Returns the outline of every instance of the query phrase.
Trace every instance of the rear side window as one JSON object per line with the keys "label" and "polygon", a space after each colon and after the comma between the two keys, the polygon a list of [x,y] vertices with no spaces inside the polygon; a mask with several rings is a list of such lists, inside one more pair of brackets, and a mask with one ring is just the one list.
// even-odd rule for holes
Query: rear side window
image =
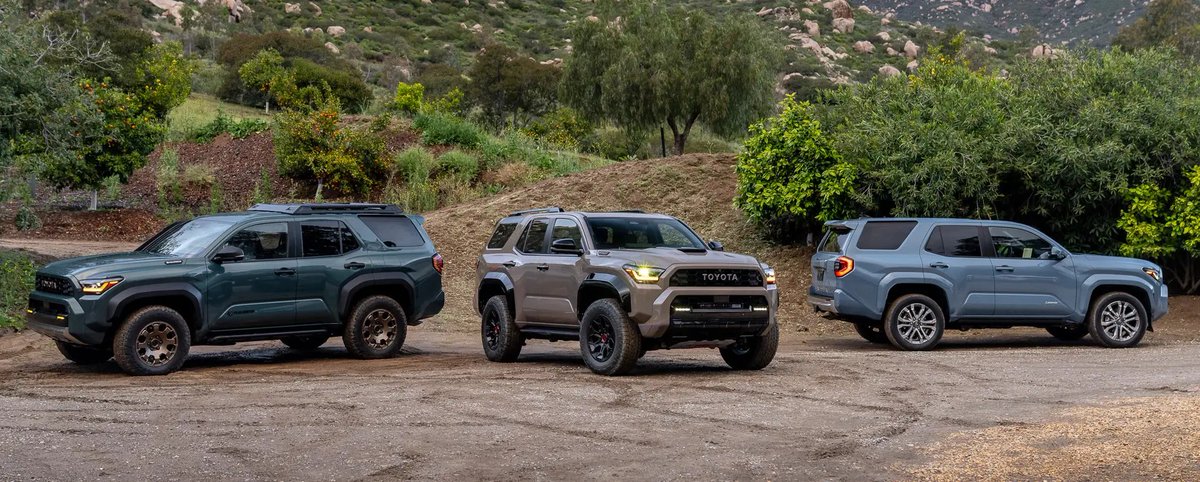
{"label": "rear side window", "polygon": [[527,253],[537,254],[546,252],[546,235],[548,228],[548,223],[546,219],[538,219],[531,222],[526,229],[522,237],[522,243],[519,243],[520,252]]}
{"label": "rear side window", "polygon": [[300,224],[301,231],[302,251],[304,257],[335,256],[358,249],[359,243],[351,231],[344,223],[337,221],[307,221]]}
{"label": "rear side window", "polygon": [[842,253],[841,240],[851,231],[842,229],[836,230],[832,229],[827,231],[819,246],[818,251],[825,252]]}
{"label": "rear side window", "polygon": [[498,224],[487,245],[487,249],[497,249],[503,247],[507,241],[515,231],[518,222],[513,222],[503,222]]}
{"label": "rear side window", "polygon": [[903,244],[916,225],[916,221],[869,221],[864,226],[856,244],[857,249],[870,250],[896,250]]}
{"label": "rear side window", "polygon": [[979,232],[979,228],[975,226],[963,226],[945,225],[935,227],[925,247],[927,251],[945,256],[964,257],[981,257],[982,255]]}
{"label": "rear side window", "polygon": [[401,216],[359,216],[360,220],[388,247],[413,247],[422,246],[425,241],[418,229],[409,217]]}

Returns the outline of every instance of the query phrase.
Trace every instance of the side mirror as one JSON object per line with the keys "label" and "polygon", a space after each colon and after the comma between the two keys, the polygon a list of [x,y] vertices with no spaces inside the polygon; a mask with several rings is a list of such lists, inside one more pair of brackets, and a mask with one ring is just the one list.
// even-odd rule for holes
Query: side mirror
{"label": "side mirror", "polygon": [[553,240],[550,251],[555,254],[562,254],[581,255],[582,251],[573,239],[567,238]]}
{"label": "side mirror", "polygon": [[229,245],[225,245],[216,252],[211,261],[219,264],[229,262],[237,262],[242,261],[245,257],[243,250],[235,246]]}
{"label": "side mirror", "polygon": [[1049,253],[1049,259],[1059,261],[1064,259],[1067,257],[1067,253],[1062,249],[1058,247],[1052,247]]}
{"label": "side mirror", "polygon": [[711,240],[707,242],[708,248],[714,251],[724,251],[724,247],[722,243],[716,240]]}

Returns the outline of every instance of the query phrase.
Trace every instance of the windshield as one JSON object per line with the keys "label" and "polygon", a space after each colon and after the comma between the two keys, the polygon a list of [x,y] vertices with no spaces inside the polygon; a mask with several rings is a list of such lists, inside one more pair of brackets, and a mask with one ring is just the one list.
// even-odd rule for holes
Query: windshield
{"label": "windshield", "polygon": [[706,249],[702,240],[690,229],[681,222],[672,218],[608,217],[589,217],[587,222],[597,249],[610,249],[633,250],[661,247],[683,249]]}
{"label": "windshield", "polygon": [[181,257],[194,257],[201,254],[215,242],[216,238],[226,231],[233,222],[216,218],[200,218],[170,226],[139,248],[139,251]]}

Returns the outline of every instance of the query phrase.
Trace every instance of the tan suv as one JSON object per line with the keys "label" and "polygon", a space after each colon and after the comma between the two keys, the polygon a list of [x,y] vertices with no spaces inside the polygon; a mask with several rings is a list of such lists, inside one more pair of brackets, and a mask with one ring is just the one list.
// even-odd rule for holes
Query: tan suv
{"label": "tan suv", "polygon": [[483,347],[488,360],[506,362],[516,360],[526,339],[578,340],[585,363],[596,373],[611,375],[627,373],[647,350],[716,346],[730,367],[741,370],[758,370],[770,364],[779,343],[775,317],[778,300],[774,271],[751,256],[723,252],[720,242],[705,242],[682,221],[669,216],[631,211],[598,213],[565,211],[557,207],[516,212],[500,220],[477,264],[478,280],[475,302],[480,315]]}

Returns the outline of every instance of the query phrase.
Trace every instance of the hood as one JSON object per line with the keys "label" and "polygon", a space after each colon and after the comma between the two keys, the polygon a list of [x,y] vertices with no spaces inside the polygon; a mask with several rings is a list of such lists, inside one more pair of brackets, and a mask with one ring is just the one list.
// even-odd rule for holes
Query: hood
{"label": "hood", "polygon": [[103,254],[65,259],[48,264],[38,271],[42,273],[60,276],[73,276],[80,279],[118,275],[133,268],[153,264],[162,264],[163,260],[171,258],[161,254],[136,251],[134,252]]}
{"label": "hood", "polygon": [[599,253],[607,252],[609,258],[626,260],[630,263],[657,267],[665,269],[675,265],[710,265],[718,267],[743,267],[760,268],[760,263],[756,258],[746,255],[728,252],[709,250],[701,252],[687,252],[671,248],[652,248],[641,250],[598,250]]}
{"label": "hood", "polygon": [[1102,266],[1110,268],[1126,268],[1136,272],[1141,273],[1143,268],[1153,268],[1162,273],[1162,268],[1155,263],[1145,260],[1134,258],[1089,254],[1078,254],[1073,256],[1076,262],[1092,266]]}

